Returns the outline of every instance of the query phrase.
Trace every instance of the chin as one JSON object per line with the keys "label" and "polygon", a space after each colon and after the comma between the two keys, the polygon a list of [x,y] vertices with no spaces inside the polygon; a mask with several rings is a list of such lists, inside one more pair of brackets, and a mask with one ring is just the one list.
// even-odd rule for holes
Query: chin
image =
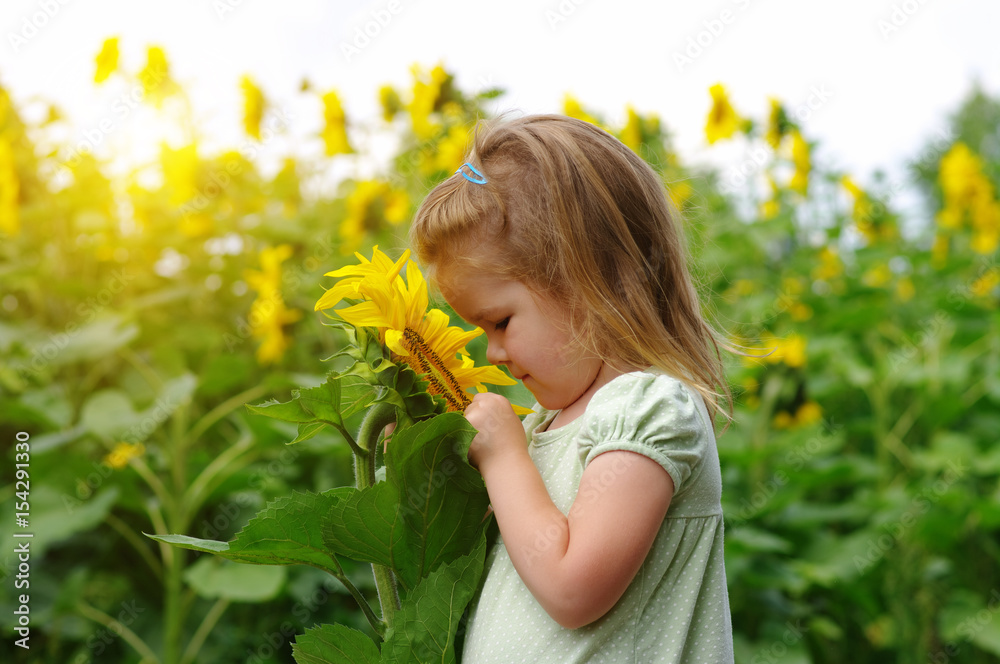
{"label": "chin", "polygon": [[567,403],[565,399],[556,399],[542,395],[541,398],[533,393],[537,402],[541,406],[547,410],[552,411],[562,410],[572,404],[572,402]]}

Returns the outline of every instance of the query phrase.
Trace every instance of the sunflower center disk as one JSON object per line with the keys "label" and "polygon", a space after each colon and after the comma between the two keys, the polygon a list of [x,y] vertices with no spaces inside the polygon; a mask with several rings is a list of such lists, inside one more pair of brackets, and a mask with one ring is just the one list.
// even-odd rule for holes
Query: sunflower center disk
{"label": "sunflower center disk", "polygon": [[426,342],[419,333],[408,327],[402,333],[402,345],[411,355],[400,358],[423,377],[429,384],[428,392],[443,397],[448,404],[448,410],[462,412],[472,402],[469,398],[454,375],[447,367],[439,355]]}

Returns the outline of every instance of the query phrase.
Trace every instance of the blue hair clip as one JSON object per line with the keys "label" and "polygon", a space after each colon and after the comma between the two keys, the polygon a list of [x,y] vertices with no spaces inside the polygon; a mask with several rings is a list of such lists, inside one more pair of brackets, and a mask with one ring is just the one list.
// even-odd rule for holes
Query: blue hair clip
{"label": "blue hair clip", "polygon": [[[456,173],[460,173],[465,179],[476,184],[486,184],[488,181],[485,176],[470,163],[466,162],[456,170]],[[466,166],[476,177],[469,174],[463,170]]]}

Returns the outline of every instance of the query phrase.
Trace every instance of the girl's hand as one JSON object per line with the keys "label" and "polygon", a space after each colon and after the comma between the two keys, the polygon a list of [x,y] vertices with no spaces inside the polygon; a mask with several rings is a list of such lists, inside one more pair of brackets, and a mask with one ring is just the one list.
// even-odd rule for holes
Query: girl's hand
{"label": "girl's hand", "polygon": [[474,396],[472,402],[465,410],[465,417],[478,431],[470,447],[468,457],[471,464],[481,470],[483,465],[491,460],[508,452],[520,450],[526,451],[527,446],[525,434],[520,420],[515,413],[508,399],[496,393],[479,393]]}

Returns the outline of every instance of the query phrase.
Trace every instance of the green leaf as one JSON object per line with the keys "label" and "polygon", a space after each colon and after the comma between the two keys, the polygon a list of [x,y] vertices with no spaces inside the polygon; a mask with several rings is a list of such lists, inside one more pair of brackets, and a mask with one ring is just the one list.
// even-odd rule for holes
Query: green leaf
{"label": "green leaf", "polygon": [[726,533],[727,545],[734,549],[740,549],[750,552],[776,552],[783,553],[789,551],[792,547],[791,543],[784,539],[760,529],[745,526],[736,528]]}
{"label": "green leaf", "polygon": [[323,385],[298,391],[298,397],[304,409],[313,414],[314,419],[342,424],[343,420],[364,409],[375,400],[370,385],[352,375],[331,375]]}
{"label": "green leaf", "polygon": [[290,401],[281,403],[274,399],[271,399],[256,405],[252,404],[246,404],[247,409],[254,413],[281,420],[291,422],[313,422],[315,419],[313,415],[301,407],[296,398]]}
{"label": "green leaf", "polygon": [[[398,497],[394,488],[384,481],[367,489],[354,491],[336,502],[328,512],[323,522],[324,543],[336,553],[359,561],[385,565],[397,571],[412,568],[413,564],[412,556],[403,539],[403,530],[399,525]],[[410,588],[415,581],[411,574],[407,574],[404,583]]]}
{"label": "green leaf", "polygon": [[[38,353],[47,358],[44,353],[54,342],[59,344],[60,352],[50,360],[53,364],[60,365],[78,361],[92,360],[108,356],[129,343],[139,335],[139,326],[116,314],[97,317],[87,324],[80,326],[70,323],[57,333],[45,336],[43,341],[31,349],[33,354]],[[89,306],[88,313],[95,310]]]}
{"label": "green leaf", "polygon": [[146,533],[142,533],[147,537],[154,540],[164,542],[182,548],[196,551],[212,553],[223,555],[227,554],[229,550],[230,544],[226,542],[196,538],[184,535],[173,534],[163,535],[157,535]]}
{"label": "green leaf", "polygon": [[122,433],[139,422],[140,416],[135,410],[131,401],[125,393],[116,389],[105,389],[93,393],[84,404],[81,415],[81,423],[89,431],[103,439],[108,440],[119,437]]}
{"label": "green leaf", "polygon": [[154,404],[142,412],[146,416],[158,417],[161,421],[180,406],[189,402],[197,387],[198,383],[197,377],[191,373],[184,373],[169,380],[165,383]]}
{"label": "green leaf", "polygon": [[231,542],[219,542],[180,535],[148,536],[153,539],[188,549],[213,553],[237,562],[270,565],[307,564],[339,575],[339,566],[332,552],[328,552],[323,543],[321,523],[323,517],[340,496],[356,491],[349,487],[342,487],[319,494],[295,492],[292,496],[280,498],[270,503],[246,524]]}
{"label": "green leaf", "polygon": [[292,646],[293,655],[297,664],[377,664],[381,661],[378,648],[371,638],[359,631],[337,624],[326,624],[306,630],[303,634],[297,636]]}
{"label": "green leaf", "polygon": [[384,349],[379,343],[368,344],[367,353],[341,373],[330,372],[325,383],[316,387],[293,390],[293,399],[283,403],[272,400],[256,405],[248,404],[247,408],[255,413],[299,424],[299,431],[293,443],[304,441],[316,435],[326,425],[336,426],[346,436],[345,421],[376,403],[391,403],[413,420],[425,419],[444,410],[443,401],[426,393],[426,384],[407,364],[398,365],[383,357]]}
{"label": "green leaf", "polygon": [[940,615],[940,625],[942,636],[950,642],[959,644],[971,641],[979,648],[994,655],[1000,655],[1000,624],[993,618],[1000,607],[1000,591],[993,589],[985,600],[980,593],[963,588],[959,588],[952,591],[946,605]]}
{"label": "green leaf", "polygon": [[171,379],[165,383],[153,403],[143,410],[137,411],[128,395],[120,389],[107,389],[96,392],[88,399],[81,414],[81,423],[88,430],[105,440],[124,439],[129,442],[140,442],[146,439],[173,414],[176,409],[189,401],[198,381],[193,374],[186,373]]}
{"label": "green leaf", "polygon": [[[376,400],[376,393],[371,384],[349,371],[342,374],[331,374],[324,384],[316,387],[293,390],[293,400],[282,403],[273,400],[257,405],[247,404],[247,408],[253,412],[285,421],[300,423],[324,423],[343,428],[345,419],[371,405]],[[304,440],[301,428],[297,440]]]}
{"label": "green leaf", "polygon": [[225,598],[233,601],[252,602],[260,602],[271,599],[276,596],[286,579],[287,567],[268,567],[234,564],[215,557],[206,556],[201,558],[186,570],[184,576],[185,580],[199,596],[210,599]]}
{"label": "green leaf", "polygon": [[299,423],[297,437],[287,444],[295,444],[312,438],[328,426],[327,424],[320,422],[313,422],[309,423]]}
{"label": "green leaf", "polygon": [[435,569],[408,594],[396,615],[394,628],[387,634],[383,650],[383,662],[456,662],[454,643],[462,615],[475,593],[484,568],[486,548],[485,534],[481,533],[476,547],[471,553]]}
{"label": "green leaf", "polygon": [[481,476],[467,462],[465,456],[476,431],[460,413],[447,413],[396,431],[385,455],[386,481],[352,494],[344,494],[330,511],[324,525],[325,542],[334,552],[363,561],[387,565],[392,568],[404,589],[411,589],[434,568],[468,552],[472,548],[484,526],[483,521],[489,501]]}
{"label": "green leaf", "polygon": [[882,563],[884,558],[884,551],[878,547],[878,538],[881,534],[873,528],[867,528],[844,536],[838,536],[825,531],[817,534],[810,546],[791,562],[791,566],[800,574],[812,582],[821,586],[830,587],[849,582],[860,576],[868,573]]}
{"label": "green leaf", "polygon": [[[30,501],[29,527],[26,531],[16,527],[14,517],[15,498],[13,482],[10,486],[9,499],[0,502],[0,508],[11,517],[0,523],[0,540],[11,543],[13,532],[29,532],[33,534],[31,552],[40,559],[50,547],[70,539],[73,535],[93,529],[103,522],[120,497],[121,492],[118,486],[107,486],[84,500],[77,499],[75,495],[45,484],[31,484]],[[86,479],[105,480],[95,475]]]}
{"label": "green leaf", "polygon": [[477,98],[483,100],[489,100],[494,99],[506,93],[503,88],[494,87],[481,92],[476,95]]}
{"label": "green leaf", "polygon": [[416,372],[406,364],[398,365],[393,377],[393,384],[395,391],[399,394],[404,412],[413,420],[419,420],[427,418],[436,413],[444,413],[446,406],[443,399],[439,397],[436,398],[427,392],[428,383],[420,378]]}

